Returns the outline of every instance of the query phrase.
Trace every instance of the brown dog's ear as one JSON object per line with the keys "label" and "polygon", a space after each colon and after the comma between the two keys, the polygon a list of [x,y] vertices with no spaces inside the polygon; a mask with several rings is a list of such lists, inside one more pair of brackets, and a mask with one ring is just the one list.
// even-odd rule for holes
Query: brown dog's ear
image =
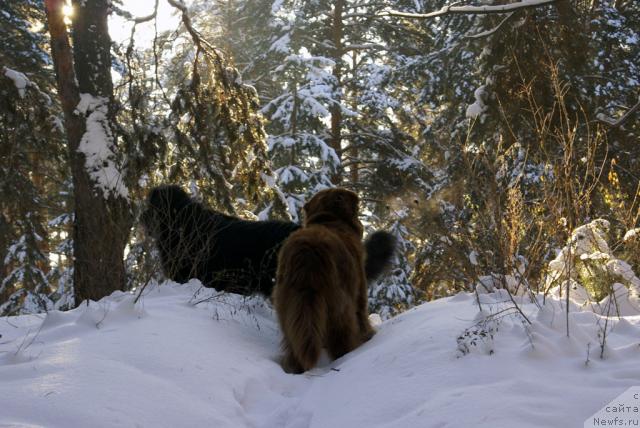
{"label": "brown dog's ear", "polygon": [[303,211],[305,215],[312,209],[311,207],[313,204],[313,200],[314,202],[315,195],[308,200],[307,200],[303,206]]}
{"label": "brown dog's ear", "polygon": [[348,195],[351,199],[352,206],[353,206],[356,212],[357,212],[358,207],[360,199],[358,195],[354,192],[350,191],[348,191]]}
{"label": "brown dog's ear", "polygon": [[350,215],[357,216],[358,211],[359,199],[358,195],[354,192],[342,188],[336,196],[336,200],[342,207],[348,211]]}
{"label": "brown dog's ear", "polygon": [[303,209],[305,214],[308,214],[309,212],[316,213],[314,212],[323,206],[327,193],[329,189],[325,189],[316,193],[304,204]]}
{"label": "brown dog's ear", "polygon": [[307,200],[303,206],[303,210],[304,220],[306,224],[306,219],[308,219],[310,211],[311,212],[313,212],[314,208],[317,204],[316,204],[318,197],[317,199],[317,194],[313,196],[308,200]]}
{"label": "brown dog's ear", "polygon": [[345,221],[352,223],[357,226],[358,221],[358,211],[359,197],[353,192],[346,189],[339,188],[339,189],[334,189],[330,196],[331,205],[334,213]]}
{"label": "brown dog's ear", "polygon": [[346,212],[348,219],[354,227],[358,230],[360,237],[362,237],[363,231],[363,227],[358,217],[359,209],[359,203],[360,199],[358,195],[354,192],[348,190],[344,190],[342,194],[344,199],[342,204]]}

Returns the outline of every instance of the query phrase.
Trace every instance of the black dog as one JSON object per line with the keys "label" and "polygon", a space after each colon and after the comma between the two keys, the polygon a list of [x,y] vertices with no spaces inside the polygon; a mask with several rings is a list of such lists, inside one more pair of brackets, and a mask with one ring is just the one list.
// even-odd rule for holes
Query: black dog
{"label": "black dog", "polygon": [[[147,232],[156,240],[165,276],[181,284],[192,278],[198,278],[204,286],[246,295],[258,292],[269,297],[273,288],[277,262],[277,255],[283,241],[300,226],[292,222],[276,221],[248,221],[214,211],[195,201],[179,186],[167,185],[154,188],[149,195],[146,208],[142,215],[141,221]],[[368,282],[373,281],[387,268],[395,251],[395,238],[387,232],[379,231],[372,234],[365,243],[367,254],[365,269]]]}

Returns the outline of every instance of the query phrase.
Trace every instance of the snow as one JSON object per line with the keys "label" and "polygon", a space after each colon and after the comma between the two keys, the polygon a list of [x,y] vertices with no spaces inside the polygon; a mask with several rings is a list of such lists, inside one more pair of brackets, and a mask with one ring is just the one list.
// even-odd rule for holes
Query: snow
{"label": "snow", "polygon": [[388,15],[414,19],[434,18],[440,16],[450,14],[477,14],[500,13],[508,13],[519,9],[537,7],[548,5],[556,2],[559,0],[523,0],[512,3],[499,5],[465,6],[457,6],[458,2],[443,6],[441,9],[428,13],[411,13],[392,10],[386,12]]}
{"label": "snow", "polygon": [[[545,289],[549,289],[558,284],[555,292],[559,295],[571,285],[572,292],[570,296],[575,303],[582,305],[589,304],[593,306],[593,310],[601,314],[614,313],[624,315],[636,315],[640,313],[640,279],[635,274],[631,266],[626,262],[615,257],[606,240],[606,233],[611,225],[606,219],[595,219],[589,223],[578,227],[574,229],[567,243],[549,263],[549,271],[546,280]],[[612,296],[608,296],[601,300],[593,302],[583,284],[574,281],[580,270],[588,273],[585,279],[598,283],[613,290]],[[588,265],[579,266],[578,262],[595,262]]]}
{"label": "snow", "polygon": [[271,51],[285,54],[290,51],[290,34],[286,33],[280,37],[274,42],[272,44],[268,51]]}
{"label": "snow", "polygon": [[279,178],[279,182],[285,185],[293,181],[302,181],[306,182],[308,179],[308,177],[303,170],[294,165],[290,165],[276,170],[276,174],[277,174]]}
{"label": "snow", "polygon": [[271,9],[271,13],[275,15],[276,14],[277,14],[282,7],[284,0],[275,0],[272,5]]}
{"label": "snow", "polygon": [[475,102],[468,106],[466,110],[466,117],[474,120],[486,112],[487,108],[484,102],[486,95],[486,85],[482,85],[474,91]]}
{"label": "snow", "polygon": [[13,80],[15,86],[21,99],[26,95],[26,89],[31,83],[25,74],[11,69],[3,66],[4,76],[12,80]]}
{"label": "snow", "polygon": [[121,292],[68,312],[51,311],[45,316],[23,316],[2,319],[0,326],[0,394],[3,398],[0,426],[109,426],[324,427],[507,427],[557,427],[578,426],[626,389],[640,383],[638,368],[640,317],[609,318],[604,357],[600,359],[599,330],[603,325],[601,316],[572,307],[570,337],[566,336],[562,302],[548,297],[542,309],[523,300],[521,306],[533,324],[526,326],[518,315],[493,316],[505,302],[505,290],[479,296],[485,312],[479,314],[475,295],[463,293],[421,305],[379,325],[376,337],[336,362],[327,362],[304,375],[286,375],[278,365],[280,333],[270,306],[258,297],[249,299],[200,289],[197,280],[185,285],[165,284],[148,288],[136,306],[133,295]]}
{"label": "snow", "polygon": [[90,94],[81,93],[79,103],[76,109],[78,113],[86,115],[86,131],[81,140],[77,150],[85,155],[85,165],[90,176],[106,197],[112,195],[128,198],[129,193],[124,183],[122,175],[115,162],[115,155],[112,149],[114,145],[114,138],[108,124],[108,99],[104,97],[96,97]]}
{"label": "snow", "polygon": [[479,254],[478,253],[477,251],[473,250],[468,255],[469,260],[472,265],[474,266],[478,266],[478,262],[477,258]]}
{"label": "snow", "polygon": [[626,232],[623,238],[623,241],[626,242],[631,240],[638,236],[638,235],[640,232],[640,228],[633,228],[635,229],[631,229]]}
{"label": "snow", "polygon": [[[288,211],[290,220],[297,221],[297,211],[291,207],[288,200],[286,196],[277,184],[277,178],[261,172],[261,178],[267,187],[274,191],[277,196],[284,205],[288,207]],[[267,218],[259,216],[259,220],[266,220]],[[263,215],[265,213],[260,213]]]}

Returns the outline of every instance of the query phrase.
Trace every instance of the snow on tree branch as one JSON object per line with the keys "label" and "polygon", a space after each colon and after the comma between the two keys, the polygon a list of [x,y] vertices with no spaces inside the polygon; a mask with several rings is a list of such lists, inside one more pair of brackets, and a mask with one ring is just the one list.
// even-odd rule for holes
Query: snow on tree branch
{"label": "snow on tree branch", "polygon": [[515,3],[502,5],[480,6],[457,6],[458,2],[443,7],[439,10],[423,14],[421,13],[411,13],[392,10],[383,12],[382,16],[392,16],[410,19],[427,19],[452,14],[497,14],[508,13],[522,9],[540,7],[558,2],[560,0],[523,0]]}
{"label": "snow on tree branch", "polygon": [[466,37],[472,39],[476,39],[484,37],[487,37],[495,33],[500,30],[501,27],[512,17],[513,17],[515,12],[511,12],[496,26],[494,28],[471,35],[467,35]]}
{"label": "snow on tree branch", "polygon": [[29,80],[23,73],[10,69],[4,66],[2,69],[4,76],[10,79],[14,82],[16,88],[19,94],[20,98],[24,98],[26,91],[27,86],[33,84]]}
{"label": "snow on tree branch", "polygon": [[615,128],[620,126],[632,115],[638,110],[640,109],[640,97],[637,103],[632,107],[622,116],[617,120],[615,120],[601,113],[597,115],[597,119],[602,122],[610,126]]}

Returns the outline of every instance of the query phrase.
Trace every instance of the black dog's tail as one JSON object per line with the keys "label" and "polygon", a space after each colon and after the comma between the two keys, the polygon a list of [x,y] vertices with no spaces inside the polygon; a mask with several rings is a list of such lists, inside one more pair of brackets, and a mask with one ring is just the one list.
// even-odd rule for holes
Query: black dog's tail
{"label": "black dog's tail", "polygon": [[376,231],[368,236],[364,243],[366,252],[365,268],[366,278],[368,283],[374,282],[389,268],[396,251],[396,238],[390,233],[383,231]]}

